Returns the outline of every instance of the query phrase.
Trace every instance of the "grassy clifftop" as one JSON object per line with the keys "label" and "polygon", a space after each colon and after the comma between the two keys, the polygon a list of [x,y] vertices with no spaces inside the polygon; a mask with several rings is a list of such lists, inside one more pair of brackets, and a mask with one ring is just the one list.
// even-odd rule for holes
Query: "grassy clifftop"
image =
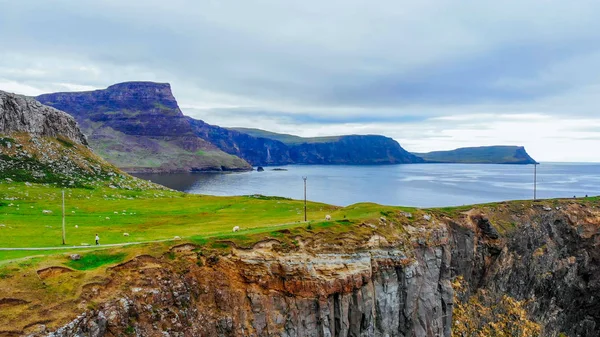
{"label": "grassy clifftop", "polygon": [[426,153],[413,153],[422,158],[427,162],[434,163],[453,163],[486,164],[533,164],[537,162],[526,152],[525,147],[513,146],[486,146],[482,147],[473,147],[463,148],[447,151],[437,151]]}
{"label": "grassy clifftop", "polygon": [[341,136],[313,137],[302,137],[294,135],[277,133],[264,130],[260,129],[250,128],[230,128],[233,130],[250,135],[256,137],[271,139],[279,141],[287,145],[297,145],[307,143],[322,143],[333,142],[338,141]]}

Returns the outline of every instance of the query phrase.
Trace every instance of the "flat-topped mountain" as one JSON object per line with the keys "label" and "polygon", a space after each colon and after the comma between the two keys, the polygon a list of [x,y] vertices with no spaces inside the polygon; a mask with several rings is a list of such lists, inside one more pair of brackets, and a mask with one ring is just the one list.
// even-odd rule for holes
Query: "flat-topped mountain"
{"label": "flat-topped mountain", "polygon": [[533,164],[537,163],[526,151],[524,147],[516,146],[485,146],[481,147],[472,147],[460,148],[449,151],[438,151],[426,153],[416,153],[414,154],[422,158],[427,162],[434,163],[453,163],[486,164]]}
{"label": "flat-topped mountain", "polygon": [[222,171],[250,169],[250,165],[240,158],[225,153],[210,143],[198,137],[195,133],[187,119],[182,113],[173,95],[169,84],[148,82],[128,82],[114,85],[102,90],[46,94],[37,97],[38,101],[64,111],[74,116],[87,136],[91,147],[110,162],[128,171],[153,171],[157,172],[218,170]]}
{"label": "flat-topped mountain", "polygon": [[306,138],[292,135],[275,133],[257,129],[234,128],[230,129],[210,125],[201,121],[189,118],[198,136],[209,141],[228,153],[237,155],[254,165],[316,164],[337,164],[360,165],[413,163],[423,163],[422,159],[406,151],[393,139],[377,135],[350,135],[326,137]]}
{"label": "flat-topped mountain", "polygon": [[129,189],[148,188],[156,188],[156,185],[129,176],[124,173],[95,154],[87,145],[87,141],[74,118],[63,112],[40,103],[35,99],[0,91],[0,180],[7,182],[15,181],[31,183],[49,183],[61,186],[90,188],[100,186],[120,187]]}

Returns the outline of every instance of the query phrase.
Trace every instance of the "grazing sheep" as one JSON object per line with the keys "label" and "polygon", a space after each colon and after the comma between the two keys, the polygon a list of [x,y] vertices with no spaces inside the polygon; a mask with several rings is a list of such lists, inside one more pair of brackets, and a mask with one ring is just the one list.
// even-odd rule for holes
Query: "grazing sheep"
{"label": "grazing sheep", "polygon": [[330,221],[331,220],[331,216],[329,214],[325,216],[325,220]]}
{"label": "grazing sheep", "polygon": [[129,237],[129,233],[123,233],[123,236]]}
{"label": "grazing sheep", "polygon": [[233,232],[237,232],[241,229],[240,228],[239,226],[235,226],[234,228],[233,226]]}
{"label": "grazing sheep", "polygon": [[42,213],[45,214],[50,214],[53,212],[50,210],[43,210]]}
{"label": "grazing sheep", "polygon": [[76,228],[78,228],[78,225],[73,226]]}
{"label": "grazing sheep", "polygon": [[174,236],[174,240],[180,240],[182,239],[178,236]]}
{"label": "grazing sheep", "polygon": [[110,220],[110,217],[106,217],[105,220]]}
{"label": "grazing sheep", "polygon": [[117,210],[116,212],[115,210],[114,214],[118,214]]}

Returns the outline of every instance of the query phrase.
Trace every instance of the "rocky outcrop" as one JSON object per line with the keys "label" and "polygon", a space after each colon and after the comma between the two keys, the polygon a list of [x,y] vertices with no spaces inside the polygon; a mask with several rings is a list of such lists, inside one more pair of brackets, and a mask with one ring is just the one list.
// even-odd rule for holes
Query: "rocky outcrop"
{"label": "rocky outcrop", "polygon": [[87,145],[87,141],[74,118],[63,112],[51,107],[44,105],[33,99],[0,91],[0,181],[32,183],[52,183],[60,186],[93,188],[100,186],[108,186],[135,189],[160,188],[157,185],[128,176],[93,153]]}
{"label": "rocky outcrop", "polygon": [[196,135],[189,122],[182,113],[173,95],[169,84],[148,82],[126,82],[111,86],[106,89],[87,92],[55,93],[38,96],[37,100],[66,112],[75,117],[88,137],[91,147],[108,161],[129,172],[222,171],[249,170],[251,166],[240,158],[226,153]]}
{"label": "rocky outcrop", "polygon": [[87,140],[79,128],[74,118],[63,112],[40,103],[34,99],[1,91],[0,92],[0,134],[9,135],[16,133],[25,133],[36,136],[57,138],[62,137],[78,144],[87,145]]}

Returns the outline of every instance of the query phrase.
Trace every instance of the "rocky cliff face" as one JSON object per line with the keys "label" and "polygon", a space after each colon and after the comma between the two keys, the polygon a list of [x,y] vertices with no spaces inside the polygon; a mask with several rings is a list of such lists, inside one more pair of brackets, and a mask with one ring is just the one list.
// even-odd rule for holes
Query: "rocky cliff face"
{"label": "rocky cliff face", "polygon": [[242,158],[251,164],[256,166],[263,165],[284,165],[294,163],[290,157],[289,147],[285,144],[279,141],[260,137],[256,137],[240,132],[208,124],[202,121],[187,117],[194,131],[199,137],[210,142],[225,152]]}
{"label": "rocky cliff face", "polygon": [[0,91],[0,134],[10,135],[16,133],[26,133],[36,136],[57,138],[58,137],[63,137],[72,141],[78,144],[87,145],[87,140],[79,128],[74,118],[63,112],[48,106],[46,106],[33,99],[22,96]]}
{"label": "rocky cliff face", "polygon": [[251,249],[234,248],[225,256],[201,254],[192,244],[171,248],[176,260],[142,256],[112,269],[108,283],[86,286],[82,297],[88,300],[106,299],[101,306],[82,315],[55,332],[51,336],[107,336],[127,332],[147,336],[169,335],[176,336],[439,336],[597,336],[600,332],[600,301],[597,296],[599,275],[600,200],[588,202],[511,203],[477,207],[462,213],[435,211],[410,215],[399,212],[375,223],[363,223],[352,231],[328,239],[324,232],[295,238],[298,247],[291,249],[276,239],[259,242]]}
{"label": "rocky cliff face", "polygon": [[334,137],[326,141],[313,142],[308,139],[304,142],[288,144],[278,140],[265,137],[254,136],[241,131],[233,130],[207,124],[202,121],[188,118],[198,136],[212,143],[227,153],[241,157],[253,165],[319,164],[346,164],[350,165],[377,164],[421,163],[422,159],[406,151],[393,139],[386,137],[374,135],[357,136],[357,135]]}
{"label": "rocky cliff face", "polygon": [[87,145],[87,141],[74,118],[63,112],[51,107],[44,105],[33,99],[0,91],[0,179],[10,181],[49,183],[71,187],[88,187],[107,186],[129,188],[127,189],[157,187],[156,185],[128,176],[93,153]]}
{"label": "rocky cliff face", "polygon": [[133,172],[145,172],[221,170],[242,170],[251,169],[247,162],[241,159],[223,152],[210,143],[196,136],[190,124],[179,108],[169,84],[148,82],[128,82],[111,86],[106,89],[87,92],[55,93],[38,96],[37,100],[66,112],[75,117],[88,137],[92,148],[109,161],[125,170]]}
{"label": "rocky cliff face", "polygon": [[313,164],[387,164],[412,163],[419,163],[424,161],[420,158],[407,152],[394,140],[388,137],[372,135],[352,135],[348,136],[341,136],[337,141],[333,142],[306,143],[293,146],[290,150],[290,156],[294,162],[298,163]]}

